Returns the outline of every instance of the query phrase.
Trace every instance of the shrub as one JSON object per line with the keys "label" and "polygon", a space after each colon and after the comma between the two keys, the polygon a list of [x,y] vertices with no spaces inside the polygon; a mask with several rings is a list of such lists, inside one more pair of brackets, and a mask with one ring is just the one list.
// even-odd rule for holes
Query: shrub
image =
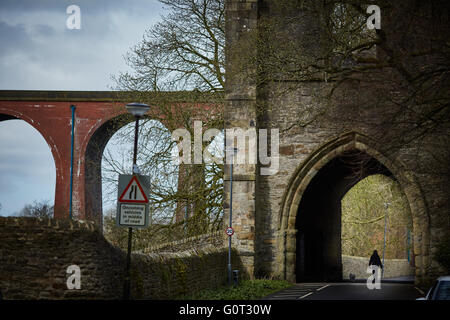
{"label": "shrub", "polygon": [[434,256],[434,259],[442,265],[446,270],[447,274],[450,273],[450,234],[447,234],[446,236],[442,238],[441,242],[437,245],[437,250]]}
{"label": "shrub", "polygon": [[282,280],[254,279],[256,280],[244,280],[236,287],[230,287],[226,286],[213,290],[204,290],[187,295],[179,296],[178,299],[189,300],[253,300],[262,298],[272,293],[292,286],[292,284],[286,281]]}

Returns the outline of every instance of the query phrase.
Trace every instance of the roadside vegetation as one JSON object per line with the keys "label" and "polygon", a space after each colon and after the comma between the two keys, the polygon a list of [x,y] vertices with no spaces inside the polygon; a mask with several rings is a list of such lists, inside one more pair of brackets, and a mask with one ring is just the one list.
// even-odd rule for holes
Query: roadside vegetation
{"label": "roadside vegetation", "polygon": [[437,249],[434,255],[434,259],[439,262],[444,269],[446,273],[446,274],[450,274],[450,235],[448,235],[444,237],[443,238],[439,244],[438,243]]}
{"label": "roadside vegetation", "polygon": [[256,279],[254,280],[244,280],[240,282],[238,286],[234,287],[225,286],[214,289],[203,290],[190,294],[177,297],[177,299],[184,300],[253,300],[260,299],[270,294],[292,286],[290,282],[283,280]]}
{"label": "roadside vegetation", "polygon": [[379,174],[369,176],[358,183],[342,198],[342,254],[352,256],[369,257],[375,248],[382,253],[384,245],[384,234],[386,231],[386,240],[385,257],[389,259],[405,259],[412,256],[413,231],[412,224],[408,203],[397,182],[386,176]]}

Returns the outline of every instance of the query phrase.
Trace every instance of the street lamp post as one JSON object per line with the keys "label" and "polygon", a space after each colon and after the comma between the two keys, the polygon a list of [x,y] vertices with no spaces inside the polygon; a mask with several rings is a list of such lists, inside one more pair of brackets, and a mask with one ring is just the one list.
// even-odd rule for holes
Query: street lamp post
{"label": "street lamp post", "polygon": [[383,254],[382,261],[383,268],[382,269],[382,277],[383,279],[385,264],[385,260],[386,242],[387,222],[388,210],[389,203],[385,203],[385,209],[384,234]]}
{"label": "street lamp post", "polygon": [[[232,152],[233,156],[231,159],[230,168],[230,206],[229,223],[229,227],[232,228],[232,216],[233,194],[233,161],[234,157],[237,152],[237,148],[230,148],[226,151]],[[230,234],[228,238],[229,245],[228,252],[228,282],[230,287],[232,284],[232,272],[231,255],[231,251],[232,247],[231,244],[231,240],[232,236]]]}
{"label": "street lamp post", "polygon": [[[137,160],[138,138],[139,122],[139,118],[143,116],[150,108],[148,105],[139,103],[131,103],[126,105],[127,110],[135,117],[135,128],[134,139],[133,162],[133,174],[138,174]],[[124,286],[124,292],[123,296],[124,300],[130,300],[130,268],[131,260],[132,238],[132,227],[128,227],[128,244],[127,253],[126,270]]]}

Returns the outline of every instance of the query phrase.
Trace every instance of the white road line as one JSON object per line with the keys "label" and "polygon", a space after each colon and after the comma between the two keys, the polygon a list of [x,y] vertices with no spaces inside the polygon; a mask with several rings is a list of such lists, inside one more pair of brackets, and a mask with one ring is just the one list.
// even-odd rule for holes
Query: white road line
{"label": "white road line", "polygon": [[302,299],[314,293],[312,292],[309,293],[298,298],[298,299]]}
{"label": "white road line", "polygon": [[302,292],[282,292],[275,294],[278,295],[292,295],[296,294],[298,295],[305,294],[311,291],[304,291]]}
{"label": "white road line", "polygon": [[297,286],[299,287],[319,287],[322,285],[312,284],[303,284],[301,285]]}
{"label": "white road line", "polygon": [[301,293],[289,294],[277,295],[275,296],[277,297],[298,297],[303,295],[307,293],[305,292]]}
{"label": "white road line", "polygon": [[326,288],[326,287],[331,286],[331,284],[323,285],[322,286],[317,284],[304,284],[285,290],[287,291],[281,292],[280,292],[271,297],[270,299],[282,300],[285,299],[285,300],[302,299],[316,292]]}
{"label": "white road line", "polygon": [[315,290],[318,291],[319,291],[325,288],[331,286],[329,285],[330,284],[326,285]]}

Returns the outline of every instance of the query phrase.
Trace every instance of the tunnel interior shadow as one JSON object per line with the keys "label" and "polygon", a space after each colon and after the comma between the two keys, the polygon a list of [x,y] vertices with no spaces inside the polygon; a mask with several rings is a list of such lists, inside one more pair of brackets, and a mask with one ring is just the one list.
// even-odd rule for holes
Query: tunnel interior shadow
{"label": "tunnel interior shadow", "polygon": [[361,151],[357,150],[344,153],[329,162],[316,174],[304,192],[298,209],[296,223],[297,236],[296,241],[296,282],[327,282],[342,281],[341,234],[341,199],[355,184],[369,175],[382,174],[394,178],[391,172],[376,159]]}

